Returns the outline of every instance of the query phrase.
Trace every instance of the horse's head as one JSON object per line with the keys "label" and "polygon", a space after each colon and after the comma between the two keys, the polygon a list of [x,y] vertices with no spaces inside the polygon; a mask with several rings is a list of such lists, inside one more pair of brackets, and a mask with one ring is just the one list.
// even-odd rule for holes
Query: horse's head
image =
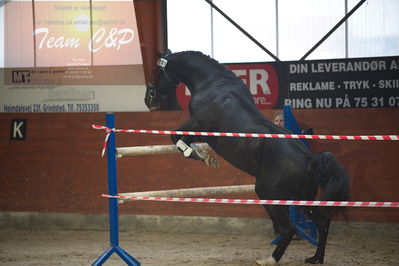
{"label": "horse's head", "polygon": [[157,65],[154,69],[152,75],[152,81],[148,83],[145,98],[145,103],[150,110],[154,110],[159,109],[159,106],[162,100],[166,99],[167,95],[172,91],[179,85],[179,81],[175,81],[173,73],[172,74],[170,68],[168,65],[168,58],[172,53],[169,49],[163,53],[157,63]]}

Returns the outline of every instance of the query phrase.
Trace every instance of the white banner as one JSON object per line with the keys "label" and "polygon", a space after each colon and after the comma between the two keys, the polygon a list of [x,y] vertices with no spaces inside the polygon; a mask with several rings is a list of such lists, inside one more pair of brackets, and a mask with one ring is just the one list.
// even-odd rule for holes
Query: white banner
{"label": "white banner", "polygon": [[0,112],[98,112],[121,111],[144,111],[148,110],[144,103],[145,83],[141,51],[135,13],[134,4],[130,1],[35,1],[33,6],[31,1],[6,1],[6,4],[0,7],[1,30],[0,61]]}

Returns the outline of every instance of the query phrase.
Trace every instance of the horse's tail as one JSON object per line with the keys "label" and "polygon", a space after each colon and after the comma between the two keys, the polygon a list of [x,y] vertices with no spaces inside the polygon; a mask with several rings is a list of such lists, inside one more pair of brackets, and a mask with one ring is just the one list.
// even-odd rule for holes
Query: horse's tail
{"label": "horse's tail", "polygon": [[[335,156],[330,152],[323,152],[318,155],[318,163],[316,169],[318,170],[312,172],[317,182],[322,189],[321,199],[319,200],[326,201],[348,201],[350,197],[350,188],[349,179],[345,170],[337,160]],[[333,208],[329,207],[332,214],[346,210],[342,207]]]}

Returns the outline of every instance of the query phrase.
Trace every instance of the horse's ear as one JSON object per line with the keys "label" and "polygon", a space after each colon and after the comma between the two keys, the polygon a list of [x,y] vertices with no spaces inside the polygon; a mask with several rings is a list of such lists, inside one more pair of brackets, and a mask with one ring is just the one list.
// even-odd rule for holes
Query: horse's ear
{"label": "horse's ear", "polygon": [[165,50],[167,51],[161,52],[159,50],[155,51],[157,52],[157,56],[160,58],[166,58],[172,54],[172,51],[169,49]]}
{"label": "horse's ear", "polygon": [[169,49],[166,50],[166,51],[162,53],[160,57],[162,58],[166,58],[172,54],[172,51]]}

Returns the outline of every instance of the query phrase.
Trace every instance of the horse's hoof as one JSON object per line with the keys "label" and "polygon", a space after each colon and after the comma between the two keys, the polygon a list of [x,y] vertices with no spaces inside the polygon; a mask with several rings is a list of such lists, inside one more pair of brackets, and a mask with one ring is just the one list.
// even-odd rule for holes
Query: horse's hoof
{"label": "horse's hoof", "polygon": [[209,155],[207,151],[206,150],[202,150],[199,146],[194,143],[191,143],[190,146],[192,148],[193,152],[191,155],[192,158],[195,159],[204,161]]}
{"label": "horse's hoof", "polygon": [[217,159],[214,155],[209,154],[206,150],[202,150],[199,146],[193,143],[189,146],[192,148],[193,152],[192,152],[190,157],[194,159],[204,161],[206,165],[215,168],[219,168],[219,163]]}
{"label": "horse's hoof", "polygon": [[276,265],[277,262],[276,261],[273,257],[270,257],[266,259],[259,259],[256,261],[256,265],[265,266],[272,265]]}
{"label": "horse's hoof", "polygon": [[204,161],[206,164],[207,165],[214,168],[219,168],[219,163],[216,157],[216,156],[210,154]]}
{"label": "horse's hoof", "polygon": [[312,257],[305,259],[305,263],[308,264],[323,264],[324,259],[323,258],[319,258],[315,256],[313,257]]}

